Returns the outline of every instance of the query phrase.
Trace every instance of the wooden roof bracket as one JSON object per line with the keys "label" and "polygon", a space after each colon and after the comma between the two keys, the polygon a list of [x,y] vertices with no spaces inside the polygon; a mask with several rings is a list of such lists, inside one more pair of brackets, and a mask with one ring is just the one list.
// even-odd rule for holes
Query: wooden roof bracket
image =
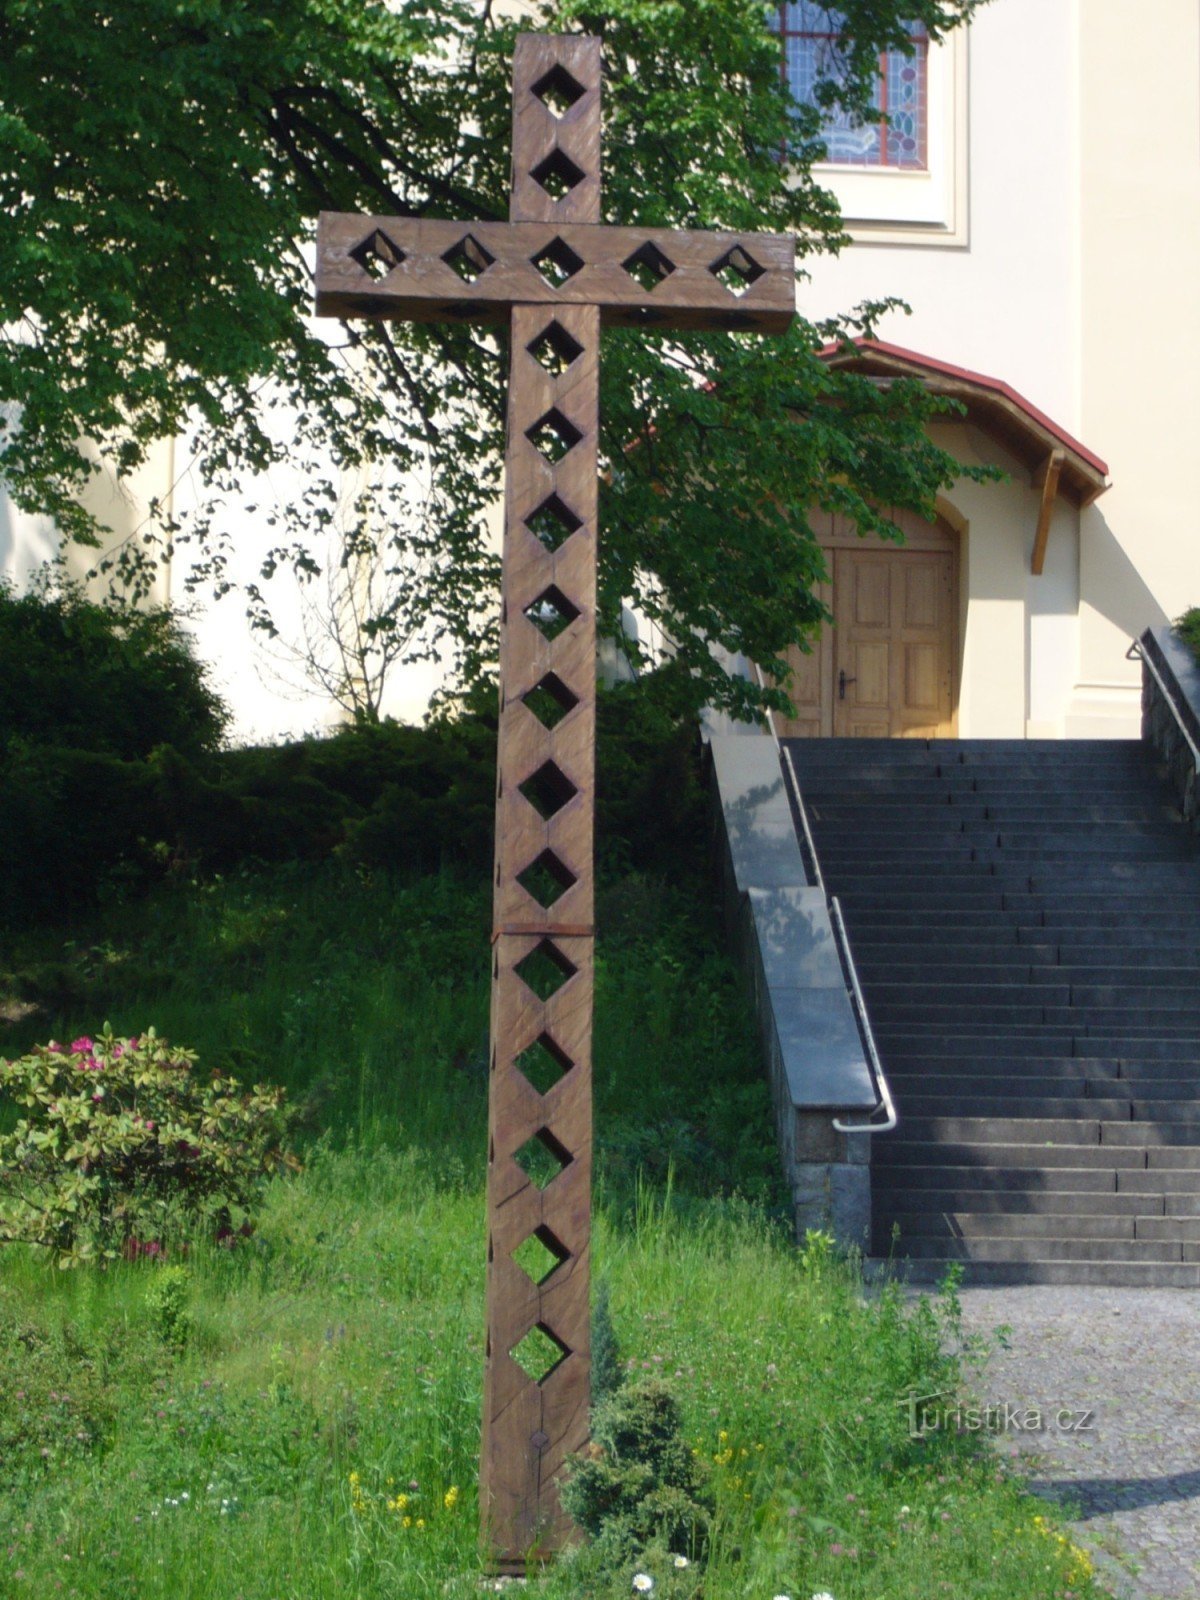
{"label": "wooden roof bracket", "polygon": [[1040,576],[1043,572],[1051,519],[1061,473],[1067,455],[1063,449],[1053,449],[1033,474],[1033,487],[1041,489],[1041,495],[1037,525],[1031,560],[1031,574]]}

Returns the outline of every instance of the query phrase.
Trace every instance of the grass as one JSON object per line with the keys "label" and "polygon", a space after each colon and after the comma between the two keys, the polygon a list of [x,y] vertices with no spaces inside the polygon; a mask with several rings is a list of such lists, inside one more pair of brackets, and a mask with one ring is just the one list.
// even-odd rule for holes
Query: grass
{"label": "grass", "polygon": [[[55,1272],[18,1250],[0,1257],[0,1593],[175,1600],[371,1600],[480,1593],[475,1484],[482,1358],[488,905],[482,888],[442,877],[408,885],[362,881],[331,868],[281,871],[177,888],[110,911],[101,925],[25,935],[2,951],[5,1054],[52,1035],[69,1039],[109,1019],[117,1033],[156,1028],[242,1076],[285,1084],[304,1111],[305,1170],[269,1189],[255,1237],[235,1253],[196,1246],[185,1262],[186,1341],[164,1319],[161,1269],[142,1262],[99,1272]],[[1084,1564],[987,1453],[949,1433],[909,1440],[903,1396],[957,1380],[955,1298],[907,1310],[895,1290],[865,1296],[854,1264],[837,1261],[820,1239],[792,1247],[750,1020],[731,980],[704,890],[626,878],[601,894],[596,1053],[598,1168],[594,1251],[627,1366],[664,1375],[680,1395],[691,1445],[714,1476],[719,1530],[702,1592],[708,1600],[830,1593],[838,1600],[914,1600],[946,1593],[986,1600],[1052,1600],[1099,1593]],[[582,1553],[555,1566],[530,1588],[544,1600],[631,1592]],[[658,1595],[684,1580],[657,1571]]]}

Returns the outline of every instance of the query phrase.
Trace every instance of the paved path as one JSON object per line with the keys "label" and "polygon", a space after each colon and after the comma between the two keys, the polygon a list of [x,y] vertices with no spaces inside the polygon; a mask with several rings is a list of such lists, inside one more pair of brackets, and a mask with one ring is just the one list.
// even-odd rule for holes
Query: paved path
{"label": "paved path", "polygon": [[976,1386],[981,1398],[999,1407],[1038,1407],[1046,1424],[1043,1432],[1006,1431],[1000,1447],[1019,1454],[1035,1491],[1079,1509],[1073,1525],[1078,1542],[1117,1559],[1103,1562],[1107,1581],[1123,1600],[1200,1600],[1200,1292],[1185,1290],[1108,1289],[1054,1286],[963,1290],[964,1328],[978,1334],[1008,1324],[1010,1349],[996,1351]]}

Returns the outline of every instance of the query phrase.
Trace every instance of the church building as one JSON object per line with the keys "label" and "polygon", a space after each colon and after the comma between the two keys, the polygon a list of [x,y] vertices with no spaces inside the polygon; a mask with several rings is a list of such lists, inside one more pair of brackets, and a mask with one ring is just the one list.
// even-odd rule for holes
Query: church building
{"label": "church building", "polygon": [[[818,528],[827,553],[826,601],[836,621],[810,657],[796,656],[796,717],[778,722],[781,734],[1068,738],[1135,736],[1140,721],[1139,668],[1125,656],[1131,638],[1200,602],[1200,562],[1191,443],[1200,421],[1200,15],[1191,0],[1164,0],[1134,26],[1124,0],[993,0],[939,45],[914,32],[915,53],[880,57],[878,98],[889,124],[833,122],[820,178],[837,193],[852,244],[837,257],[813,257],[797,292],[805,315],[814,320],[871,299],[899,295],[912,312],[889,314],[852,360],[878,382],[913,376],[963,404],[964,415],[934,424],[935,438],[962,461],[1001,467],[1002,483],[958,482],[943,496],[934,525],[907,518],[904,548],[860,540],[828,519]],[[235,714],[235,737],[254,739],[308,731],[333,722],[337,710],[315,695],[280,695],[235,599],[202,610],[192,627]],[[120,536],[138,525],[152,496],[186,504],[189,488],[183,448],[165,442],[139,477],[131,500],[102,475],[90,495]],[[776,23],[784,66],[799,97],[828,65],[834,12],[810,0],[779,5]],[[56,549],[54,530],[17,514],[0,493],[0,572],[20,582]],[[425,664],[396,675],[386,709],[403,718],[420,717],[438,671]],[[271,534],[246,515],[243,577],[251,580]],[[158,598],[190,603],[179,571],[166,574]]]}

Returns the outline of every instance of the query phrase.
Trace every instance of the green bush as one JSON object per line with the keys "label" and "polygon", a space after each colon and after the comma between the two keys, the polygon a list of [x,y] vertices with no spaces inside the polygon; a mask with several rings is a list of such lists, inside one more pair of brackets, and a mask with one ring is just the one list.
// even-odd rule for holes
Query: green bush
{"label": "green bush", "polygon": [[236,1081],[214,1072],[206,1083],[193,1072],[194,1053],[170,1046],[151,1029],[142,1037],[118,1039],[107,1028],[98,1039],[79,1038],[68,1047],[53,1041],[14,1061],[0,1061],[0,1114],[15,1108],[19,1120],[0,1140],[0,1243],[22,1243],[53,1251],[62,1267],[91,1259],[158,1257],[198,1232],[229,1246],[252,1231],[251,1210],[268,1176],[296,1163],[286,1152],[283,1091],[259,1086],[247,1094]]}
{"label": "green bush", "polygon": [[715,1502],[699,1461],[685,1441],[681,1408],[667,1385],[657,1378],[648,1378],[619,1389],[594,1413],[592,1444],[574,1460],[562,1492],[563,1505],[595,1542],[594,1558],[604,1570],[627,1573],[630,1565],[668,1556],[682,1558],[681,1572],[704,1561]]}
{"label": "green bush", "polygon": [[1191,650],[1196,659],[1200,663],[1200,607],[1191,607],[1175,622],[1175,632]]}
{"label": "green bush", "polygon": [[93,602],[69,585],[56,592],[37,591],[18,597],[8,585],[0,582],[0,749],[25,744],[96,753],[127,761],[144,757],[164,742],[192,755],[217,748],[228,720],[226,709],[206,681],[206,668],[193,656],[177,617],[167,608],[141,611],[118,609]]}
{"label": "green bush", "polygon": [[157,1274],[146,1293],[146,1304],[155,1332],[166,1346],[182,1351],[190,1337],[192,1321],[188,1307],[191,1278],[188,1268],[178,1265],[169,1265],[162,1268]]}
{"label": "green bush", "polygon": [[[170,872],[209,875],[249,864],[341,858],[359,869],[410,878],[448,868],[486,873],[492,858],[496,733],[494,713],[471,707],[418,728],[393,723],[348,727],[328,737],[280,746],[213,752],[213,727],[189,745],[169,717],[153,749],[100,728],[95,743],[74,748],[25,736],[0,743],[0,900],[6,920],[19,921],[93,903],[115,883],[137,890]],[[610,880],[634,870],[678,880],[704,869],[704,809],[695,732],[687,699],[669,668],[599,696],[598,725],[597,854],[601,872]]]}

